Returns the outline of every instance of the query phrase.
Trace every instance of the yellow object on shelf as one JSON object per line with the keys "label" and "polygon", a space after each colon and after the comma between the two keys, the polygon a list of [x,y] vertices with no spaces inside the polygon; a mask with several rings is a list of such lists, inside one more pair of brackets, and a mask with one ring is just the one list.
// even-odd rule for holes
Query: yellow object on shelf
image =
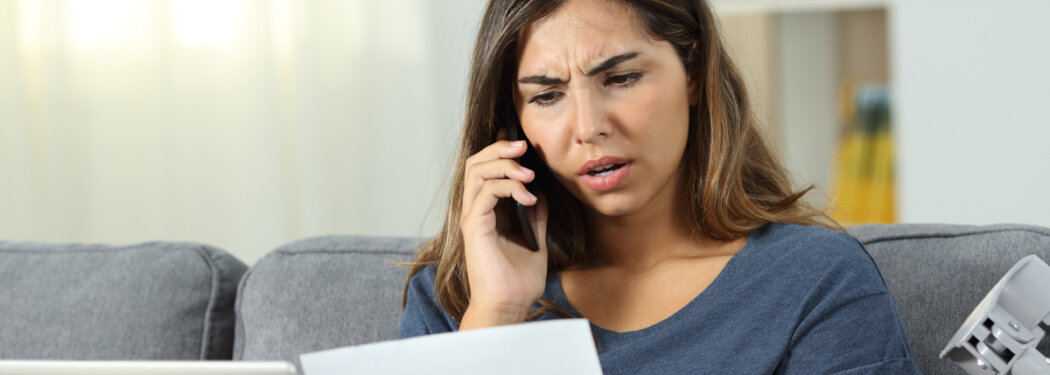
{"label": "yellow object on shelf", "polygon": [[843,91],[842,107],[844,123],[844,132],[839,149],[832,196],[834,200],[832,215],[843,224],[850,225],[895,222],[895,205],[893,147],[889,111],[889,91],[885,85],[863,85],[856,89],[848,84]]}

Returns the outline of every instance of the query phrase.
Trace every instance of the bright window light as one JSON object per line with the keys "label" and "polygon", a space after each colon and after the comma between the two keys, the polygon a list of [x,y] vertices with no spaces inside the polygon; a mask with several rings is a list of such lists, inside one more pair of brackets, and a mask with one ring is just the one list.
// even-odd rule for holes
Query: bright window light
{"label": "bright window light", "polygon": [[151,19],[149,10],[149,2],[138,0],[68,0],[68,31],[73,47],[84,47],[124,46],[144,43],[150,31],[147,20]]}
{"label": "bright window light", "polygon": [[40,23],[41,17],[41,5],[39,0],[21,0],[16,4],[18,13],[17,19],[19,30],[18,34],[20,43],[23,48],[40,48],[42,37],[42,28]]}
{"label": "bright window light", "polygon": [[192,46],[224,46],[232,43],[240,30],[246,10],[246,2],[242,0],[171,0],[173,29],[175,41],[180,44]]}

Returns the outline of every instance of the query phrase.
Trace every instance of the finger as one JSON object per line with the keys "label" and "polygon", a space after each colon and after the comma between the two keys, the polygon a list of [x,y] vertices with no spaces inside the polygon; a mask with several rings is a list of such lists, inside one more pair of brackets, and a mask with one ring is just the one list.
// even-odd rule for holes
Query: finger
{"label": "finger", "polygon": [[547,197],[541,193],[537,193],[537,204],[527,209],[527,213],[535,235],[537,243],[541,251],[546,251],[546,229],[547,227],[549,214]]}
{"label": "finger", "polygon": [[[518,157],[525,153],[527,147],[525,142],[514,143],[507,141],[500,141],[488,146],[474,155],[468,158],[465,163],[464,182],[464,188],[461,207],[461,220],[469,211],[469,204],[473,201],[477,194],[483,181],[482,179],[475,178],[474,171],[479,164],[501,159],[508,159]],[[532,171],[521,171],[526,173]]]}
{"label": "finger", "polygon": [[505,159],[500,159],[473,166],[464,179],[464,197],[465,201],[473,200],[484,184],[486,180],[501,179],[510,179],[526,183],[532,182],[535,178],[535,172],[522,166],[513,160]]}
{"label": "finger", "polygon": [[502,158],[507,159],[517,158],[525,154],[527,147],[526,142],[522,141],[511,142],[504,140],[500,140],[488,146],[471,156],[466,161],[465,166],[468,169],[477,164]]}
{"label": "finger", "polygon": [[475,165],[467,174],[465,178],[468,183],[477,184],[480,189],[480,184],[486,180],[495,179],[512,179],[527,183],[531,182],[535,177],[535,172],[510,159],[499,159]]}
{"label": "finger", "polygon": [[487,180],[478,195],[476,196],[469,209],[470,217],[480,217],[492,213],[500,198],[512,198],[516,201],[528,206],[532,206],[537,202],[537,198],[528,191],[520,181],[505,180]]}

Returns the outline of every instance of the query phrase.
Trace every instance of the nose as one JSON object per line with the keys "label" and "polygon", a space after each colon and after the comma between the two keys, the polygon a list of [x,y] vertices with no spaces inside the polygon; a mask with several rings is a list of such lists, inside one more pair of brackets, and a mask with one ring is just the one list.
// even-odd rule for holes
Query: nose
{"label": "nose", "polygon": [[603,105],[591,95],[584,90],[580,90],[575,101],[575,142],[579,144],[600,142],[609,137],[611,130],[607,114]]}

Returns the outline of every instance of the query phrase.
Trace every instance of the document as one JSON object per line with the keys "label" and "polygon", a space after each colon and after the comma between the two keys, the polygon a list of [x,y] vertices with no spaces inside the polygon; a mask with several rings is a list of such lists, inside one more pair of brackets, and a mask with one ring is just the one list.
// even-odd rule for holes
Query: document
{"label": "document", "polygon": [[527,323],[461,332],[445,333],[302,354],[300,358],[304,375],[424,374],[429,375],[494,374],[521,375],[550,374],[601,375],[601,369],[589,323],[584,319],[563,319]]}

